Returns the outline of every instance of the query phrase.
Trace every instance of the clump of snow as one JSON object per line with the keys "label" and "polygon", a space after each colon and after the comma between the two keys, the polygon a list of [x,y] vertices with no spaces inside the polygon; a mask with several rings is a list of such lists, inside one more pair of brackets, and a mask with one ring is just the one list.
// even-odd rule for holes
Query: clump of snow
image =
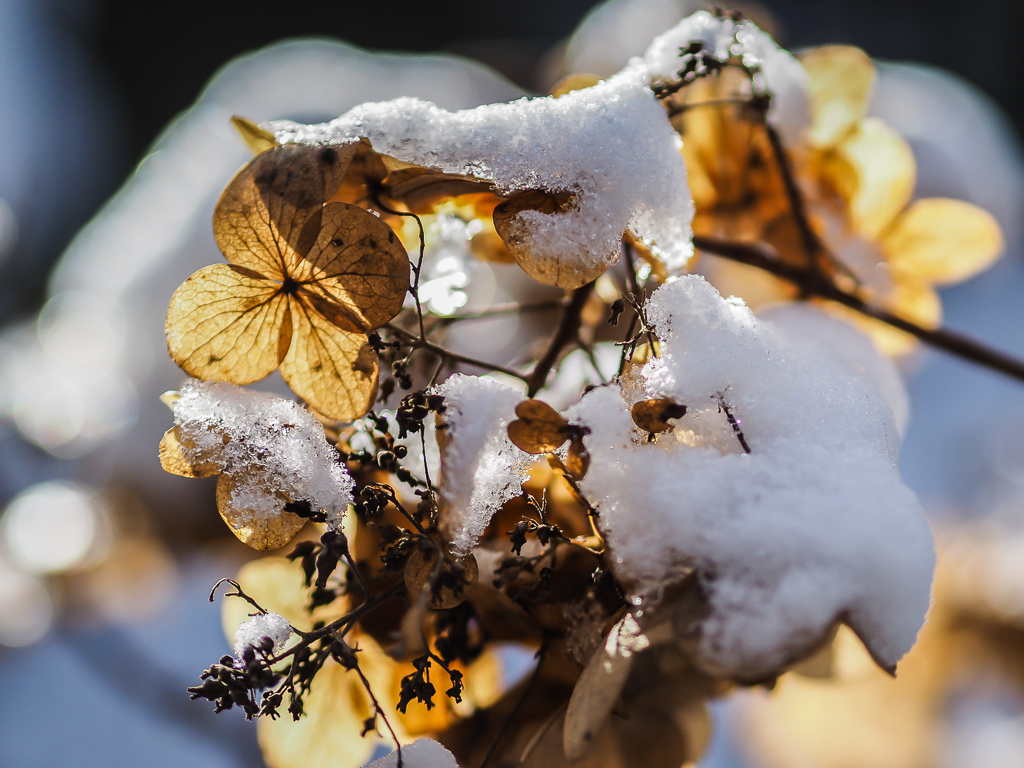
{"label": "clump of snow", "polygon": [[[459,768],[452,753],[439,743],[431,739],[421,738],[407,745],[403,746],[401,750],[402,764],[403,768]],[[369,764],[366,768],[395,768],[399,767],[397,750]]]}
{"label": "clump of snow", "polygon": [[648,86],[649,75],[639,62],[598,85],[556,97],[528,98],[453,112],[413,97],[361,105],[329,123],[308,126],[286,121],[266,123],[281,143],[338,143],[366,137],[376,150],[407,162],[490,180],[502,194],[534,190],[572,193],[576,204],[564,213],[546,214],[528,209],[517,217],[525,247],[539,260],[564,264],[567,270],[610,266],[619,258],[621,237],[628,227],[671,269],[683,268],[691,256],[690,225],[693,213],[679,138]]}
{"label": "clump of snow", "polygon": [[451,552],[460,556],[467,554],[478,541],[492,518],[505,502],[520,494],[522,482],[528,474],[530,457],[512,444],[507,435],[507,424],[515,418],[514,407],[525,398],[516,389],[486,378],[455,374],[433,392],[444,397],[445,410],[442,417],[446,426],[442,437],[440,494],[442,503],[442,526],[451,541]]}
{"label": "clump of snow", "polygon": [[739,57],[744,65],[759,70],[755,77],[755,87],[772,95],[768,118],[789,142],[797,141],[810,122],[809,75],[797,59],[777,45],[771,37],[750,21],[739,22],[704,11],[699,11],[681,20],[676,26],[653,41],[644,55],[644,64],[653,79],[676,79],[681,66],[680,50],[696,40],[704,44],[704,51],[723,63],[734,57]]}
{"label": "clump of snow", "polygon": [[[710,610],[700,622],[693,655],[708,669],[752,680],[772,674],[814,649],[837,619],[849,623],[881,665],[890,669],[912,646],[929,604],[934,555],[931,533],[915,496],[900,480],[896,463],[898,439],[891,407],[878,388],[880,364],[863,344],[854,354],[838,348],[845,335],[823,318],[814,319],[824,330],[810,334],[792,314],[778,313],[779,322],[756,318],[740,300],[723,298],[700,276],[689,276],[664,284],[649,300],[646,312],[662,344],[661,353],[643,368],[645,397],[670,397],[690,408],[673,431],[648,444],[632,424],[628,405],[617,387],[592,390],[567,416],[592,429],[585,441],[593,461],[581,488],[600,512],[600,525],[612,551],[615,571],[637,598],[654,598],[684,568],[697,568]],[[743,454],[729,424],[725,408],[735,417],[752,452]]]}
{"label": "clump of snow", "polygon": [[212,465],[236,481],[233,497],[237,507],[261,519],[274,517],[281,513],[281,497],[308,501],[314,510],[325,509],[330,525],[338,527],[352,498],[353,480],[338,459],[338,453],[327,441],[322,427],[312,414],[291,400],[225,383],[190,380],[181,388],[179,398],[173,405],[175,421],[181,432],[180,440],[185,457],[194,464]]}
{"label": "clump of snow", "polygon": [[273,641],[275,654],[282,651],[292,634],[292,629],[288,621],[282,616],[276,613],[266,613],[256,615],[241,624],[236,631],[233,649],[236,657],[241,659],[246,649],[251,646],[258,647],[264,638],[268,637]]}

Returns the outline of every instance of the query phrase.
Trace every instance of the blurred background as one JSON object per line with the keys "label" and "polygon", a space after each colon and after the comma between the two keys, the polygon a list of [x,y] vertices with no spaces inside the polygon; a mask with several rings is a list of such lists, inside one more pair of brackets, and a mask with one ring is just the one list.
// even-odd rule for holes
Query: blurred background
{"label": "blurred background", "polygon": [[[252,727],[235,712],[217,717],[184,694],[203,668],[228,650],[207,590],[251,555],[221,525],[206,481],[182,482],[161,472],[155,447],[172,418],[156,398],[185,378],[164,354],[163,315],[171,293],[194,269],[219,260],[209,223],[216,195],[249,154],[227,123],[234,112],[258,121],[283,117],[309,122],[329,119],[362,102],[412,94],[453,109],[543,92],[572,70],[609,76],[655,36],[704,4],[689,0],[438,2],[177,3],[156,5],[118,0],[0,0],[0,416],[0,686],[0,765],[7,766],[253,766],[262,764]],[[783,681],[775,698],[753,691],[716,707],[717,736],[705,766],[945,766],[998,768],[1024,766],[1024,387],[937,353],[922,349],[903,363],[913,406],[900,466],[932,516],[941,545],[936,608],[917,655],[897,684],[836,658],[835,679]],[[1023,4],[998,0],[979,6],[962,2],[779,0],[738,4],[789,48],[839,42],[860,46],[881,63],[873,110],[909,139],[918,161],[917,195],[967,199],[993,212],[1005,230],[1008,254],[992,271],[943,293],[947,325],[1024,356],[1023,165],[1018,136],[1024,122]]]}

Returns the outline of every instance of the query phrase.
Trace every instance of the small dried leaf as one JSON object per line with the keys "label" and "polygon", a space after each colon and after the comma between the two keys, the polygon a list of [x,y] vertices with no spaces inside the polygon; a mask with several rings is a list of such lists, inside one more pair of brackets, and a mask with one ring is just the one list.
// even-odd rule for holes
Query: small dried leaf
{"label": "small dried leaf", "polygon": [[181,445],[181,434],[180,427],[175,426],[165,432],[159,444],[159,456],[162,467],[166,472],[184,477],[193,478],[209,477],[216,474],[220,471],[217,466],[207,462],[193,463],[186,457]]}
{"label": "small dried leaf", "polygon": [[861,122],[859,129],[844,140],[824,159],[821,173],[848,203],[851,223],[855,231],[868,239],[876,240],[910,201],[916,180],[916,165],[913,152],[904,138],[878,118],[867,118]]}
{"label": "small dried leaf", "polygon": [[1004,244],[999,224],[991,214],[980,208],[964,201],[942,198],[931,198],[914,201],[897,219],[882,241],[882,247],[893,270],[933,284],[946,285],[965,280],[988,268],[1002,253]]}
{"label": "small dried leaf", "polygon": [[687,411],[687,406],[679,404],[669,398],[655,398],[636,402],[631,409],[631,415],[634,422],[641,430],[651,433],[660,433],[673,430],[673,425],[668,421],[684,417]]}
{"label": "small dried leaf", "polygon": [[247,145],[257,155],[278,145],[274,134],[260,127],[254,122],[239,115],[233,115],[230,120]]}
{"label": "small dried leaf", "polygon": [[812,124],[807,137],[813,146],[824,149],[831,148],[852,131],[867,113],[876,78],[875,68],[869,56],[862,50],[853,46],[832,45],[812,48],[800,54],[800,60],[810,76],[810,94],[812,114]]}
{"label": "small dried leaf", "polygon": [[191,376],[206,380],[220,380],[242,385],[262,379],[277,368],[281,328],[288,309],[288,298],[280,294],[275,283],[230,265],[218,264],[199,269],[173,293],[164,326],[171,358]]}
{"label": "small dried leaf", "polygon": [[566,757],[571,764],[583,759],[593,748],[595,742],[624,688],[632,670],[635,654],[629,651],[624,653],[616,642],[627,616],[608,633],[607,641],[595,650],[574,688],[565,715],[565,729],[562,736],[562,742]]}
{"label": "small dried leaf", "polygon": [[[452,608],[462,603],[475,588],[478,582],[479,570],[475,557],[471,555],[454,561],[446,559],[438,570],[437,565],[440,553],[435,549],[424,550],[417,547],[406,563],[404,575],[408,593],[411,599],[417,599],[425,590],[428,594],[428,606],[436,610]],[[440,589],[433,589],[430,583],[436,571]]]}
{"label": "small dried leaf", "polygon": [[222,518],[239,540],[256,550],[265,550],[278,549],[290,542],[306,523],[305,519],[283,509],[289,500],[280,496],[281,509],[279,513],[269,518],[263,518],[252,510],[239,506],[232,498],[237,482],[228,475],[221,474],[218,479],[216,495],[217,506]]}
{"label": "small dried leaf", "polygon": [[280,372],[293,391],[323,415],[341,421],[349,421],[364,415],[372,405],[376,396],[378,381],[378,366],[377,355],[369,345],[365,334],[353,333],[340,329],[298,296],[292,296],[290,300],[292,321],[294,329],[287,355],[280,363]]}
{"label": "small dried leaf", "polygon": [[532,454],[541,454],[553,452],[563,445],[571,435],[568,422],[549,405],[540,400],[530,399],[516,405],[516,415],[520,417],[510,422],[508,426],[508,434],[511,441],[524,452]]}
{"label": "small dried leaf", "polygon": [[565,463],[565,467],[572,479],[578,482],[584,478],[589,468],[591,458],[589,452],[584,445],[582,437],[578,436],[574,436],[571,440]]}
{"label": "small dried leaf", "polygon": [[530,250],[525,231],[519,218],[520,213],[528,210],[550,215],[556,215],[570,210],[574,204],[574,197],[568,192],[553,193],[541,191],[530,191],[514,195],[497,206],[492,214],[495,229],[520,267],[529,275],[540,282],[568,289],[577,288],[599,277],[615,259],[611,257],[606,261],[589,261],[583,258],[570,258],[563,254],[556,257],[549,254],[538,254]]}

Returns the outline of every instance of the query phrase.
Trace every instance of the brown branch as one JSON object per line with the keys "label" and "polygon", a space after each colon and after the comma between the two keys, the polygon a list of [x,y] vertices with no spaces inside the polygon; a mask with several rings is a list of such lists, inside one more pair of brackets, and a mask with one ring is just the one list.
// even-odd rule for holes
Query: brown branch
{"label": "brown branch", "polygon": [[530,379],[523,373],[503,366],[486,362],[451,351],[425,339],[420,338],[409,332],[399,327],[389,323],[382,327],[398,336],[413,349],[424,349],[450,361],[459,362],[486,370],[503,373],[528,383]]}
{"label": "brown branch", "polygon": [[573,290],[572,297],[562,315],[557,329],[544,354],[528,377],[524,378],[528,387],[527,396],[532,398],[545,385],[547,377],[565,347],[576,340],[581,323],[582,311],[594,288],[595,282],[591,282]]}
{"label": "brown branch", "polygon": [[932,346],[969,361],[1024,382],[1024,362],[1006,353],[991,348],[967,336],[945,328],[927,329],[888,311],[871,305],[858,295],[840,289],[815,270],[788,265],[780,261],[772,248],[759,244],[733,242],[695,235],[693,244],[696,248],[729,260],[753,266],[775,275],[797,286],[804,295],[833,301],[910,334]]}

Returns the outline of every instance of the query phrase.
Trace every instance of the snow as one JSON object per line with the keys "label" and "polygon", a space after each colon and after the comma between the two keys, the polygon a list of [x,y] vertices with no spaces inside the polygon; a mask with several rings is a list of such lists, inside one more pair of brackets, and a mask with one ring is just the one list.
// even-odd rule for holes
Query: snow
{"label": "snow", "polygon": [[670,30],[654,40],[644,55],[644,63],[652,78],[675,79],[681,66],[679,51],[694,41],[703,42],[705,51],[721,62],[727,62],[731,56],[739,56],[746,67],[757,67],[761,72],[755,76],[755,85],[773,94],[768,118],[778,129],[787,143],[795,143],[810,122],[809,76],[797,59],[778,46],[770,36],[750,21],[737,22],[727,17],[722,18],[706,11],[700,11],[685,18]]}
{"label": "snow", "polygon": [[[759,320],[738,299],[724,299],[698,275],[666,283],[648,300],[648,316],[662,342],[661,354],[642,369],[646,397],[670,397],[692,409],[671,433],[647,444],[632,424],[627,403],[616,387],[597,388],[566,414],[593,430],[585,441],[593,459],[582,489],[600,511],[600,525],[613,553],[615,571],[640,604],[656,603],[663,588],[695,566],[710,605],[692,649],[696,659],[706,669],[750,680],[773,674],[812,650],[838,619],[849,623],[881,665],[890,669],[911,648],[929,605],[934,556],[931,533],[915,496],[901,481],[896,464],[898,437],[892,409],[878,386],[882,365],[862,343],[854,352],[842,350],[850,335],[839,323],[815,317],[816,333],[807,332],[809,319],[790,312]],[[719,411],[720,397],[738,421],[752,452],[743,454],[724,413]]]}
{"label": "snow", "polygon": [[247,647],[252,646],[259,646],[264,637],[268,637],[274,642],[274,653],[282,651],[292,634],[292,629],[288,621],[276,612],[256,615],[241,624],[236,631],[233,648],[235,656],[241,659]]}
{"label": "snow", "polygon": [[577,205],[564,213],[548,214],[526,210],[518,216],[519,234],[528,250],[538,262],[551,262],[570,272],[610,266],[619,258],[621,237],[628,227],[673,270],[683,267],[691,256],[690,227],[693,211],[680,152],[681,140],[649,88],[647,71],[637,63],[598,85],[557,98],[531,98],[451,112],[413,97],[365,104],[328,123],[310,126],[279,120],[264,124],[282,143],[339,143],[366,137],[377,151],[407,162],[491,180],[501,194],[537,190],[574,193]]}
{"label": "snow", "polygon": [[522,482],[528,473],[531,458],[512,444],[507,435],[507,425],[515,416],[514,407],[525,398],[518,390],[490,379],[456,373],[433,391],[445,398],[445,409],[442,418],[447,427],[442,450],[440,493],[442,505],[441,525],[451,542],[451,551],[458,556],[466,555],[479,540],[491,519],[504,503],[520,494]]}
{"label": "snow", "polygon": [[[402,747],[401,752],[403,768],[459,768],[453,755],[443,746],[437,742],[426,738],[422,738]],[[367,768],[398,768],[398,752],[395,751],[376,760],[368,765]]]}
{"label": "snow", "polygon": [[352,499],[353,480],[338,459],[338,453],[327,441],[322,427],[310,413],[291,400],[225,383],[190,380],[181,388],[179,398],[173,405],[175,421],[181,432],[180,443],[187,459],[194,464],[207,463],[233,478],[237,485],[232,495],[237,507],[266,520],[281,513],[280,496],[309,502],[313,510],[325,509],[330,525],[338,527]]}

